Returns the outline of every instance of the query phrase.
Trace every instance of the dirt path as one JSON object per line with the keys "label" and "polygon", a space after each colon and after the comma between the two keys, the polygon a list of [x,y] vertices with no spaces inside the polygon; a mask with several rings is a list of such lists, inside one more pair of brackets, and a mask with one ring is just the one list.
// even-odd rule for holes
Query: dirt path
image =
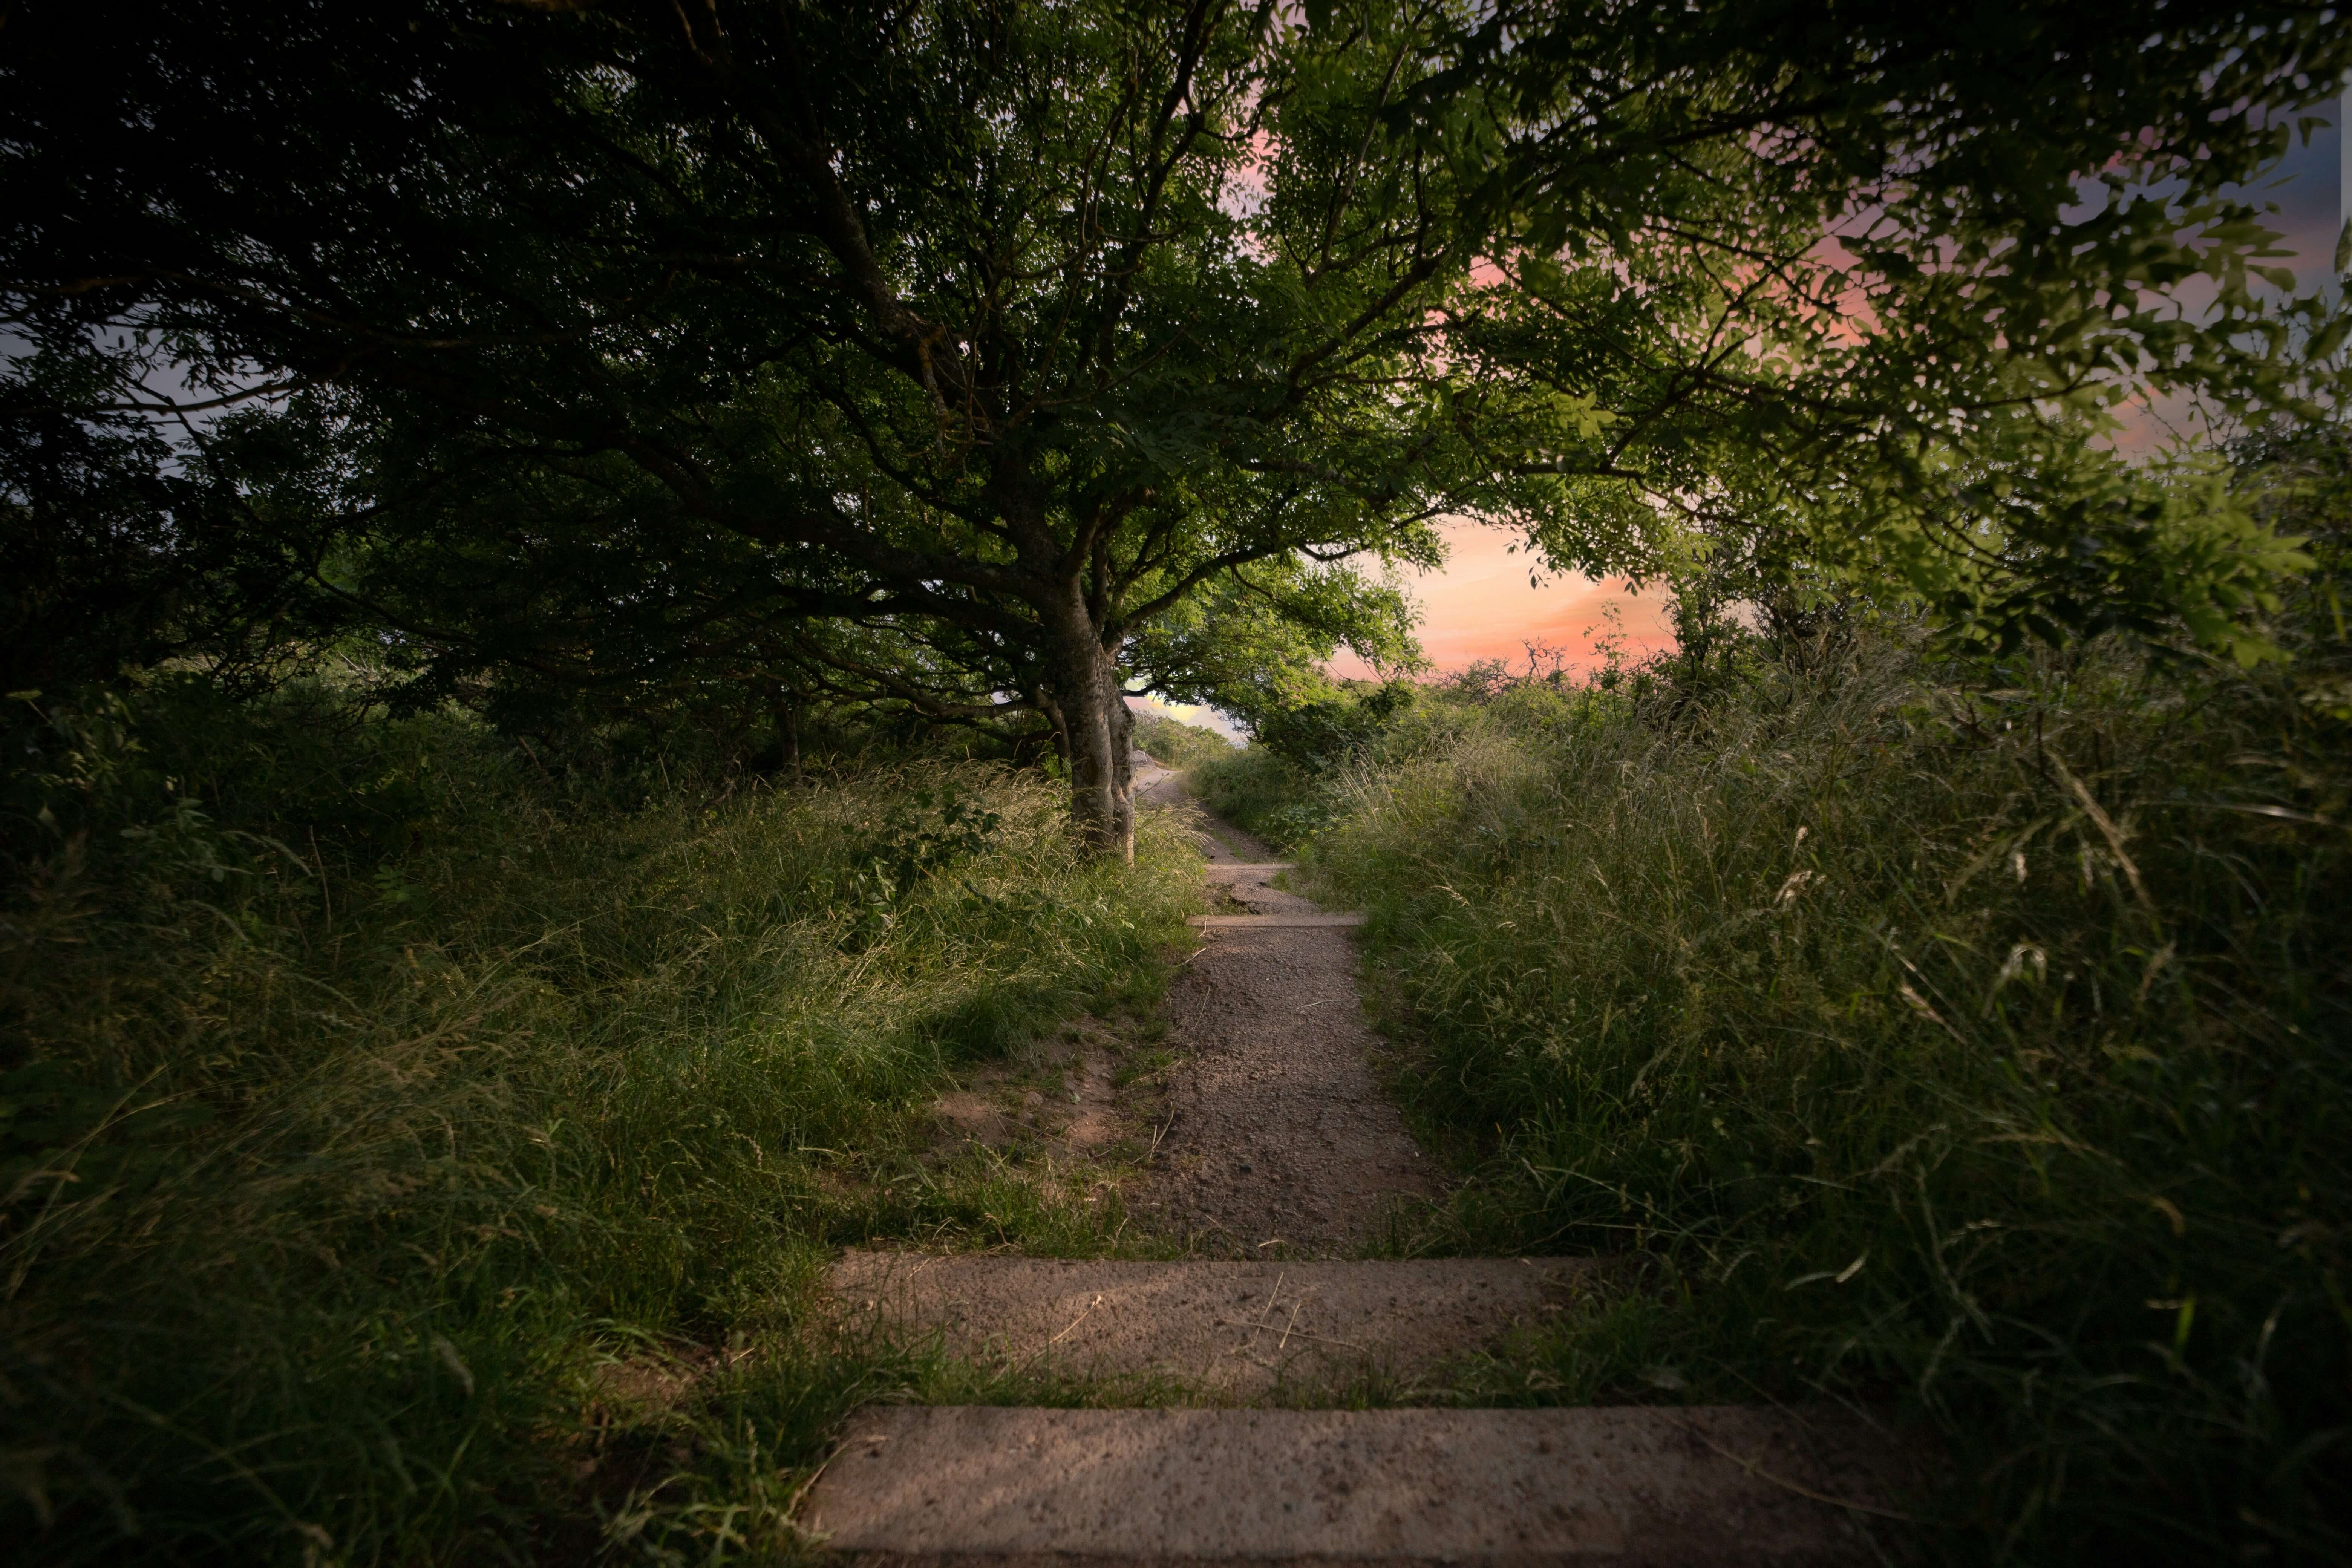
{"label": "dirt path", "polygon": [[[1206,1251],[1244,1256],[1342,1257],[1373,1240],[1399,1204],[1436,1196],[1441,1182],[1374,1079],[1367,1057],[1375,1038],[1363,1018],[1354,976],[1354,949],[1344,929],[1274,927],[1206,930],[1170,994],[1171,1037],[1183,1062],[1169,1088],[1169,1121],[1149,1180],[1129,1204],[1140,1221],[1189,1236]],[[1275,872],[1220,868],[1272,864],[1277,858],[1261,842],[1202,811],[1175,777],[1156,767],[1148,779],[1139,768],[1139,794],[1148,805],[1192,813],[1213,879],[1226,884],[1234,912],[1297,916],[1323,912],[1312,900],[1268,885]]]}
{"label": "dirt path", "polygon": [[[1562,1326],[1593,1280],[1592,1265],[1567,1259],[1325,1260],[1370,1244],[1396,1206],[1436,1195],[1441,1184],[1372,1079],[1349,934],[1308,900],[1267,885],[1279,869],[1263,843],[1196,814],[1211,883],[1231,888],[1227,913],[1203,927],[1170,998],[1174,1067],[1159,1146],[1128,1195],[1129,1218],[1191,1239],[1206,1257],[1173,1261],[1054,1259],[991,1253],[850,1252],[829,1273],[839,1332],[935,1348],[1000,1376],[1084,1379],[1089,1408],[871,1405],[857,1413],[805,1495],[801,1527],[866,1563],[972,1568],[1085,1561],[1111,1568],[1226,1563],[1522,1565],[1604,1560],[1634,1568],[1785,1568],[1888,1561],[1864,1531],[1911,1486],[1905,1447],[1849,1411],[1721,1407],[1367,1408],[1443,1398],[1458,1361]],[[972,1136],[1065,1137],[1074,1153],[1094,1095],[1112,1126],[1111,1080],[1094,1065],[1113,1047],[1073,1039],[1065,1111],[1034,1094],[1017,1110],[973,1095],[973,1112],[1004,1123]],[[1139,771],[1148,809],[1198,811],[1157,767]]]}

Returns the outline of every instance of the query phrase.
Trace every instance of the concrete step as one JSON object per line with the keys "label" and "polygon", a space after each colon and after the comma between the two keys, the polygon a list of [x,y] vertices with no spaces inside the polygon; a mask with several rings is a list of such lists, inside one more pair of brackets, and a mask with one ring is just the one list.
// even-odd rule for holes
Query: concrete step
{"label": "concrete step", "polygon": [[1252,915],[1205,915],[1187,918],[1188,926],[1203,929],[1347,928],[1362,926],[1368,916],[1360,912],[1298,913]]}
{"label": "concrete step", "polygon": [[834,1267],[828,1282],[845,1327],[913,1340],[938,1334],[950,1353],[967,1360],[1097,1378],[1145,1378],[1229,1399],[1345,1391],[1370,1377],[1406,1388],[1424,1381],[1450,1357],[1490,1347],[1517,1326],[1538,1323],[1570,1302],[1591,1276],[1591,1264],[1573,1259],[1437,1259],[1394,1262],[1140,1262],[1035,1259],[1008,1256],[853,1252]]}
{"label": "concrete step", "polygon": [[835,1549],[893,1563],[1259,1563],[1285,1558],[1323,1564],[1434,1563],[1523,1565],[1600,1562],[1626,1565],[1839,1564],[1881,1561],[1869,1535],[1903,1484],[1891,1458],[1902,1447],[1851,1419],[1722,1407],[1515,1410],[1045,1409],[991,1407],[871,1407],[851,1418],[845,1440],[808,1493],[800,1522]]}

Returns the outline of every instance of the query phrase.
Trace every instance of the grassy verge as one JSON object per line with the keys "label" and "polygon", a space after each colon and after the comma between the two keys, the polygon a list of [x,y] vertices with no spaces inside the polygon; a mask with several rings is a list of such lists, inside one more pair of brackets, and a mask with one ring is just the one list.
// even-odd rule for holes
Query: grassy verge
{"label": "grassy verge", "polygon": [[1182,770],[1209,760],[1222,758],[1234,753],[1237,748],[1222,734],[1204,727],[1189,724],[1164,713],[1144,712],[1136,715],[1132,740],[1136,747],[1168,767]]}
{"label": "grassy verge", "polygon": [[2323,639],[2288,671],[2162,671],[2113,650],[2015,663],[1989,683],[1893,641],[1866,642],[1824,674],[1755,658],[1703,692],[1648,680],[1608,691],[1525,688],[1423,705],[1349,775],[1308,856],[1315,872],[1363,909],[1401,1035],[1419,1055],[1406,1077],[1414,1110],[1479,1172],[1431,1248],[1639,1252],[1654,1258],[1653,1287],[1601,1305],[1486,1394],[1517,1399],[1847,1397],[1898,1402],[1941,1436],[1959,1479],[1938,1504],[1938,1549],[1956,1560],[2339,1561],[2352,1495],[2352,1313],[2346,1292],[2352,1165],[2352,727],[2328,707],[2342,648]]}
{"label": "grassy verge", "polygon": [[1322,792],[1297,768],[1265,745],[1254,745],[1195,763],[1186,774],[1189,786],[1210,812],[1261,839],[1278,851],[1288,853],[1333,819]]}
{"label": "grassy verge", "polygon": [[837,1246],[872,1239],[1099,1250],[1118,1218],[1038,1165],[982,1154],[929,1158],[929,1099],[959,1071],[1017,1050],[1071,1014],[1150,1003],[1162,981],[1162,951],[1198,895],[1188,849],[1148,830],[1134,874],[1078,864],[1050,788],[986,765],[931,763],[782,787],[672,791],[625,809],[541,775],[533,762],[457,719],[355,717],[318,693],[239,709],[167,683],[133,699],[24,718],[9,739],[35,760],[11,781],[7,842],[16,859],[0,947],[8,1054],[0,1060],[0,1496],[43,1561],[401,1562],[717,1558],[790,1551],[782,1513],[829,1425],[855,1403],[939,1374],[904,1357],[817,1354],[801,1332],[816,1269]]}

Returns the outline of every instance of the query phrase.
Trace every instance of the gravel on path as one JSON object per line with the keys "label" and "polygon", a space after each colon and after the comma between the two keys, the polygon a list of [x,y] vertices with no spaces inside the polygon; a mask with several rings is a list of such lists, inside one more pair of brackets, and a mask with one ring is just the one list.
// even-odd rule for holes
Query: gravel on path
{"label": "gravel on path", "polygon": [[[1170,1118],[1148,1181],[1129,1200],[1139,1222],[1190,1237],[1208,1252],[1241,1256],[1333,1257],[1361,1249],[1400,1205],[1438,1196],[1443,1184],[1376,1083],[1368,1058],[1376,1038],[1364,1019],[1355,980],[1355,950],[1345,930],[1327,928],[1203,929],[1170,995],[1171,1042],[1182,1060],[1169,1088]],[[1232,867],[1229,913],[1303,914],[1325,912],[1312,900],[1268,885],[1276,872],[1239,870],[1278,861],[1265,844],[1202,811],[1173,774],[1138,768],[1139,795],[1147,805],[1189,813],[1213,866]]]}

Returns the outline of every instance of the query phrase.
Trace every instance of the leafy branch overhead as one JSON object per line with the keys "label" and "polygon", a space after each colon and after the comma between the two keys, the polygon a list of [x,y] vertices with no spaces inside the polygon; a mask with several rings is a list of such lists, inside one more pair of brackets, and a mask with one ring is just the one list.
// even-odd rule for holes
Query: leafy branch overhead
{"label": "leafy branch overhead", "polygon": [[[964,721],[1040,714],[1071,761],[1083,817],[1110,844],[1125,837],[1123,686],[1199,682],[1196,671],[1118,668],[1136,632],[1240,568],[1274,585],[1361,554],[1433,558],[1427,519],[1475,500],[1461,442],[1409,393],[1431,375],[1432,310],[1467,256],[1435,163],[1367,131],[1362,50],[1302,68],[1274,18],[1202,1],[1192,5],[806,11],[615,4],[551,14],[494,5],[384,5],[266,22],[226,5],[142,14],[124,30],[148,43],[102,101],[35,90],[12,110],[51,219],[10,235],[24,321],[61,346],[95,323],[133,322],[213,383],[268,364],[336,482],[253,510],[327,601],[394,628],[431,687],[494,670],[590,683],[776,678]],[[1347,606],[1344,579],[1338,635],[1394,641],[1392,597]],[[1353,138],[1283,164],[1253,217],[1270,144],[1307,144],[1315,122]],[[32,57],[72,44],[63,24],[14,40]]]}
{"label": "leafy branch overhead", "polygon": [[1811,583],[1874,596],[1921,598],[1957,628],[2000,640],[2190,625],[2201,639],[2254,652],[2243,617],[2295,555],[2233,507],[2200,468],[2134,468],[2105,449],[2119,403],[2190,400],[2224,424],[2322,418],[2339,398],[2347,319],[2318,293],[2298,296],[2258,180],[2315,123],[2298,112],[2334,96],[2352,53],[2341,28],[2315,8],[2200,5],[2042,6],[1993,17],[1952,8],[1713,5],[1622,13],[1503,5],[1464,21],[1402,118],[1489,172],[1481,194],[1497,266],[1457,307],[1449,347],[1509,405],[1488,447],[1495,463],[1559,487],[1530,527],[1561,563],[1645,574],[1708,572],[1764,597]]}
{"label": "leafy branch overhead", "polygon": [[[272,14],[198,0],[13,14],[0,66],[0,296],[20,354],[5,382],[6,504],[37,533],[26,612],[137,657],[367,631],[424,700],[462,693],[508,713],[583,689],[625,705],[737,689],[900,707],[935,721],[1045,736],[1066,759],[1080,831],[1114,855],[1129,843],[1128,692],[1275,708],[1312,695],[1314,665],[1343,644],[1391,668],[1412,668],[1411,612],[1384,569],[1440,558],[1436,520],[1467,515],[1523,531],[1562,566],[1718,579],[1727,593],[1909,596],[1988,637],[2174,626],[2259,654],[2243,618],[2295,555],[2207,484],[2168,485],[2089,446],[2118,396],[2192,394],[2248,422],[2327,407],[2342,324],[2312,300],[2278,300],[2273,238],[2240,190],[2352,60],[2352,47],[2302,7],[2058,5],[1987,28],[1933,8],[1704,4],[1685,7],[1107,5],[764,5],[389,0]],[[103,36],[114,66],[100,79],[65,68]]]}

